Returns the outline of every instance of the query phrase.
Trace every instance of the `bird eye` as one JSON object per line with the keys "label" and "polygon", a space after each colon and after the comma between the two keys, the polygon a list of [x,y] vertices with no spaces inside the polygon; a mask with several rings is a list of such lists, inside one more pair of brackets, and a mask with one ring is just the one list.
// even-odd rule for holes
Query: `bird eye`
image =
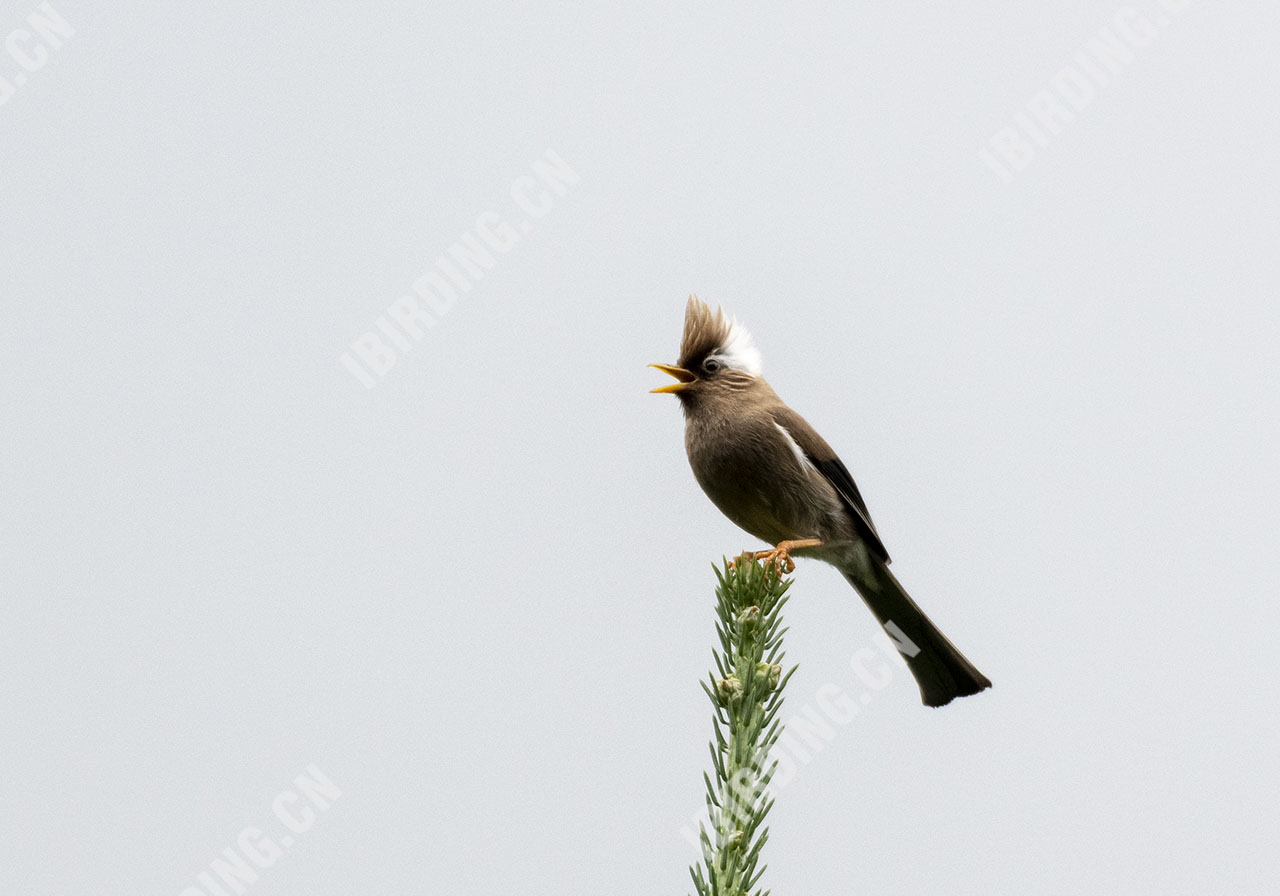
{"label": "bird eye", "polygon": [[722,366],[721,362],[714,358],[707,358],[702,365],[703,370],[708,373],[714,373],[719,370]]}

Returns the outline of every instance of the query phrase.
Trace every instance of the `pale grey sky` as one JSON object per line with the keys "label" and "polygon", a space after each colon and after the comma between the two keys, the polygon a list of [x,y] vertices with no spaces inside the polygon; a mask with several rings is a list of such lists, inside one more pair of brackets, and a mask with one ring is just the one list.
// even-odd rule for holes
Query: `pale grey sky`
{"label": "pale grey sky", "polygon": [[[647,363],[674,360],[686,294],[722,303],[754,332],[770,383],[839,450],[860,485],[905,585],[995,686],[991,692],[931,712],[904,671],[869,690],[849,661],[874,643],[872,618],[834,570],[802,560],[789,610],[790,710],[829,724],[778,793],[764,883],[778,894],[1265,894],[1276,887],[1278,470],[1278,7],[1264,4],[1057,3],[784,5],[342,4],[85,5],[0,2],[0,281],[3,285],[3,588],[8,614],[0,633],[2,893],[217,896],[215,861],[237,866],[251,895],[685,893],[696,852],[680,834],[700,806],[710,715],[697,681],[711,663],[713,561],[754,544],[700,494],[684,459],[679,410]],[[475,275],[450,298],[448,252],[468,248]]]}

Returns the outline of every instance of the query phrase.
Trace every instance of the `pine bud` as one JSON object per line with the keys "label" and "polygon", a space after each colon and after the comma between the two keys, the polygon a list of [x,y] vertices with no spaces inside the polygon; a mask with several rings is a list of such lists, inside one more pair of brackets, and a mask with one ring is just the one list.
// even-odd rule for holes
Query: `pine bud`
{"label": "pine bud", "polygon": [[721,679],[716,682],[716,691],[722,705],[727,706],[737,700],[742,696],[744,689],[741,680],[736,676],[731,676],[726,679]]}
{"label": "pine bud", "polygon": [[770,693],[777,689],[781,679],[782,667],[779,665],[762,662],[757,664],[756,671],[757,680],[761,682],[766,693]]}

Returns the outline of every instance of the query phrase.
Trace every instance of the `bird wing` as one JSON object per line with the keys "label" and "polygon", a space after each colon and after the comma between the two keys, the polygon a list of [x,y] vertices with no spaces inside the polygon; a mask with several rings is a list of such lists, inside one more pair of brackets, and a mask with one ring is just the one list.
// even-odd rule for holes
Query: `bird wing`
{"label": "bird wing", "polygon": [[850,514],[857,529],[870,548],[887,564],[892,561],[876,530],[869,511],[851,474],[825,440],[796,412],[782,405],[773,412],[774,423],[786,430],[816,468],[833,486]]}

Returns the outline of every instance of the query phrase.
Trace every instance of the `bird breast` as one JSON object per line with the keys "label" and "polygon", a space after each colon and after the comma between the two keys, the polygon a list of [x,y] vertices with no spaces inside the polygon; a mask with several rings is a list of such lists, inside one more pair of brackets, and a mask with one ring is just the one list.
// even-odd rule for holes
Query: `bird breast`
{"label": "bird breast", "polygon": [[770,545],[789,539],[830,536],[832,508],[838,507],[838,498],[829,482],[815,470],[787,433],[768,416],[755,416],[744,419],[723,416],[709,419],[688,418],[686,429],[686,449],[696,480],[713,503],[735,524]]}

